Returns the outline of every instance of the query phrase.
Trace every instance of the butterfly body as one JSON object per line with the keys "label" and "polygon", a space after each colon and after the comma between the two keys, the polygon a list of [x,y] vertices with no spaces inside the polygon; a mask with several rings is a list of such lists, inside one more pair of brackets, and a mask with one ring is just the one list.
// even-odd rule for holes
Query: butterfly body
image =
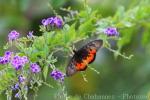
{"label": "butterfly body", "polygon": [[74,74],[79,71],[82,71],[86,70],[88,64],[92,63],[95,59],[96,57],[96,53],[101,46],[102,46],[103,42],[102,40],[96,40],[92,41],[88,43],[77,51],[74,51],[74,54],[69,63],[66,69],[66,75],[68,76],[72,76]]}

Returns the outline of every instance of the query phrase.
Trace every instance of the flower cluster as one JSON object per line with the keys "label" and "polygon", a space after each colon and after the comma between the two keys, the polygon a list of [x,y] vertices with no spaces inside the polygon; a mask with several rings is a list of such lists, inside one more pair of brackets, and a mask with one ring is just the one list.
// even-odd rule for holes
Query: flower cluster
{"label": "flower cluster", "polygon": [[[29,61],[27,57],[26,56],[22,56],[22,57],[17,55],[12,57],[12,55],[13,53],[9,51],[6,51],[4,56],[2,57],[0,57],[0,64],[4,64],[11,63],[12,67],[16,69],[17,71],[21,69],[23,69],[21,68],[25,66],[25,64],[29,63]],[[31,63],[30,66],[30,70],[34,73],[38,73],[42,70],[41,69],[39,65],[35,63]],[[24,78],[21,74],[18,78],[19,82],[21,83],[25,80],[25,76]]]}
{"label": "flower cluster", "polygon": [[104,31],[104,33],[108,36],[119,36],[119,33],[116,28],[112,27],[108,27],[110,28],[106,28]]}
{"label": "flower cluster", "polygon": [[[14,91],[19,90],[20,86],[19,87],[19,83],[17,83],[13,86],[11,86],[11,89]],[[15,96],[15,98],[19,98],[19,93],[16,93]]]}
{"label": "flower cluster", "polygon": [[[17,83],[13,86],[11,86],[11,88],[14,92],[15,91],[20,89],[19,83]],[[19,92],[15,94],[15,98],[19,98],[20,96]]]}
{"label": "flower cluster", "polygon": [[32,63],[30,66],[30,70],[34,73],[39,73],[41,70],[40,66],[36,63]]}
{"label": "flower cluster", "polygon": [[53,70],[50,74],[50,76],[54,78],[56,80],[60,80],[61,82],[64,81],[65,74],[58,70]]}
{"label": "flower cluster", "polygon": [[6,51],[3,57],[0,57],[0,64],[6,64],[10,62],[12,54],[12,52],[8,51]]}
{"label": "flower cluster", "polygon": [[18,77],[18,81],[15,85],[11,87],[13,89],[11,90],[15,90],[19,89],[20,85],[19,87],[19,83],[23,83],[26,79],[23,75],[19,75]]}
{"label": "flower cluster", "polygon": [[[26,79],[23,75],[19,75],[18,77],[18,81],[15,85],[11,86],[11,89],[14,91],[18,90],[18,94],[17,92],[14,97],[16,98],[20,98],[21,94],[20,94],[19,90],[23,88],[19,87],[22,86],[20,84],[24,83]],[[28,91],[28,86],[26,84],[24,87],[25,91]]]}
{"label": "flower cluster", "polygon": [[[18,78],[16,83],[11,86],[11,89],[16,92],[17,91],[18,91],[15,95],[14,97],[17,98],[21,98],[22,96],[22,92],[19,92],[24,88],[22,88],[23,86],[26,90],[26,92],[28,88],[27,83],[28,82],[27,77],[26,78],[22,72],[23,72],[24,72],[23,68],[27,63],[30,64],[30,68],[29,70],[33,73],[35,74],[41,72],[41,70],[40,66],[36,63],[30,63],[29,58],[28,60],[27,56],[23,56],[17,55],[12,52],[8,51],[6,51],[4,55],[5,56],[0,57],[0,64],[8,64],[12,66],[16,71],[21,70],[17,74],[20,72],[21,72],[19,76],[16,78]],[[63,20],[59,17],[57,16],[53,16],[55,17],[52,17],[45,19],[42,20],[42,23],[46,28],[50,28],[49,27],[53,29],[54,28],[62,28],[63,24]],[[65,81],[64,80],[65,74],[64,74],[61,72],[57,70],[53,70],[51,73],[51,78],[52,76],[55,80],[59,80],[61,82]],[[10,43],[11,43],[19,38],[20,33],[15,30],[12,30],[8,35],[8,39]],[[27,36],[27,39],[34,39],[33,31],[30,31]],[[18,42],[20,41],[15,41]]]}
{"label": "flower cluster", "polygon": [[8,34],[9,41],[11,41],[15,40],[19,37],[19,33],[17,31],[13,30]]}
{"label": "flower cluster", "polygon": [[48,26],[49,25],[53,27],[60,28],[62,27],[63,23],[62,19],[60,17],[54,16],[56,17],[52,17],[45,19],[42,20],[42,24],[45,26]]}
{"label": "flower cluster", "polygon": [[28,58],[25,56],[22,57],[17,55],[15,56],[14,56],[11,62],[11,64],[16,70],[20,70],[25,64],[29,62]]}

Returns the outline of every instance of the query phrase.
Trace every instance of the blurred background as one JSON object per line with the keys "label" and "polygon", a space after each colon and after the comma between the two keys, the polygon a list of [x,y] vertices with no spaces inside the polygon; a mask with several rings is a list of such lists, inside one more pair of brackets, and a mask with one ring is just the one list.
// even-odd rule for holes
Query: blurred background
{"label": "blurred background", "polygon": [[[139,40],[141,39],[141,33],[139,32],[132,37],[132,41],[123,48],[123,51],[127,54],[132,54],[135,56],[131,60],[127,60],[120,57],[116,60],[114,58],[113,53],[103,48],[98,52],[95,62],[90,65],[100,72],[100,74],[98,74],[88,68],[85,72],[87,76],[88,84],[83,80],[82,75],[78,73],[72,77],[65,79],[65,89],[67,93],[71,100],[94,100],[94,98],[99,98],[96,100],[112,100],[110,99],[119,100],[146,100],[149,98],[145,97],[150,95],[150,44],[143,46]],[[7,35],[10,31],[14,29],[21,33],[22,36],[26,36],[29,31],[34,31],[34,35],[40,35],[39,26],[41,23],[41,19],[46,18],[53,15],[52,9],[55,9],[57,13],[63,16],[67,14],[59,9],[65,7],[65,8],[70,7],[75,10],[79,10],[83,8],[82,0],[0,0],[0,47],[2,48],[5,43],[6,43],[7,39]],[[119,6],[124,6],[127,10],[132,2],[136,1],[135,5],[138,5],[138,0],[87,0],[88,4],[94,9],[97,9],[100,14],[105,17],[113,16]],[[38,92],[38,96],[36,100],[63,100],[61,89],[56,87],[54,88],[49,88],[43,85]],[[141,99],[132,97],[130,97],[135,95],[136,96],[146,96]],[[52,79],[48,79],[53,83],[51,84],[55,86],[56,82]],[[63,62],[63,59],[59,59],[60,63],[56,65],[60,66]],[[3,50],[0,48],[0,54],[3,54]],[[66,59],[66,66],[68,61]]]}

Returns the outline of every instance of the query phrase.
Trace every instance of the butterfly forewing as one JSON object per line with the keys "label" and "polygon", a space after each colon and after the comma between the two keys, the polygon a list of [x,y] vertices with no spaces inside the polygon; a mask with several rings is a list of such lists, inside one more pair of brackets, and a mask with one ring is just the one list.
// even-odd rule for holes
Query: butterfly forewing
{"label": "butterfly forewing", "polygon": [[103,41],[101,40],[96,40],[92,41],[88,43],[81,48],[77,51],[75,53],[69,63],[66,69],[66,74],[67,76],[71,76],[77,72],[78,71],[82,71],[86,70],[88,64],[92,63],[95,59],[97,50],[102,46]]}

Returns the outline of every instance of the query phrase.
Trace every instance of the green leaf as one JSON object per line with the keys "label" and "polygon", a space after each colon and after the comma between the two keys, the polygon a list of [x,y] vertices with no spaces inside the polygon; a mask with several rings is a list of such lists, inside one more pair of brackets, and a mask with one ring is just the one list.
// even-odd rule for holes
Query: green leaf
{"label": "green leaf", "polygon": [[61,34],[64,34],[63,38],[64,37],[63,39],[66,45],[69,41],[74,41],[76,38],[77,34],[75,30],[75,24],[70,25],[72,26],[65,25],[65,26],[62,32],[64,32]]}
{"label": "green leaf", "polygon": [[120,6],[117,11],[115,15],[113,20],[115,20],[119,21],[123,19],[125,14],[125,8],[122,6]]}
{"label": "green leaf", "polygon": [[44,66],[43,70],[43,74],[45,81],[47,79],[48,69],[49,67],[48,66]]}
{"label": "green leaf", "polygon": [[50,0],[51,7],[52,5],[54,8],[58,8],[65,3],[65,0]]}
{"label": "green leaf", "polygon": [[8,43],[2,48],[4,49],[8,49],[9,48],[9,44]]}
{"label": "green leaf", "polygon": [[92,24],[93,19],[89,19],[89,20],[83,23],[79,26],[79,34],[84,34],[82,35],[89,33],[87,32],[92,32],[94,28],[93,22]]}
{"label": "green leaf", "polygon": [[130,43],[132,36],[134,32],[132,31],[135,31],[131,28],[127,28],[129,29],[122,30],[120,34],[122,35],[122,37],[117,43],[118,46],[121,50],[122,46],[123,46],[129,43]]}
{"label": "green leaf", "polygon": [[142,39],[142,43],[145,47],[149,42],[150,44],[150,28],[144,32],[143,35]]}

